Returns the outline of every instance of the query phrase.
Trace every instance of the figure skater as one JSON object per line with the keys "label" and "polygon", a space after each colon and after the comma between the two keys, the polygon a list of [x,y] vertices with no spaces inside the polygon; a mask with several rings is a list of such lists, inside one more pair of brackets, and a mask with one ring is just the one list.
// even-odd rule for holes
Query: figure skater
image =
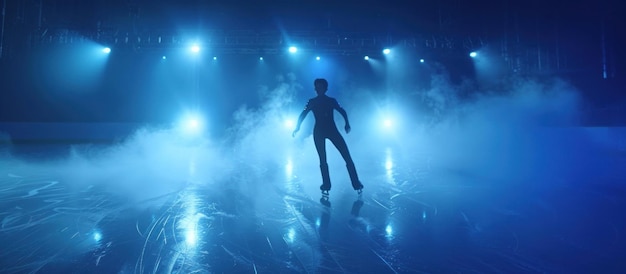
{"label": "figure skater", "polygon": [[314,85],[317,96],[309,100],[306,106],[300,115],[295,129],[292,135],[294,137],[299,130],[302,122],[310,111],[313,111],[315,119],[315,124],[313,133],[315,146],[319,157],[320,167],[322,178],[322,184],[320,187],[323,195],[328,195],[331,188],[326,152],[326,139],[330,140],[338,150],[345,161],[352,185],[353,189],[357,191],[358,195],[362,193],[363,186],[358,177],[355,166],[345,141],[336,126],[333,115],[335,109],[342,115],[345,121],[345,130],[348,134],[351,130],[346,111],[340,106],[336,99],[326,95],[328,88],[328,82],[324,79],[315,79]]}

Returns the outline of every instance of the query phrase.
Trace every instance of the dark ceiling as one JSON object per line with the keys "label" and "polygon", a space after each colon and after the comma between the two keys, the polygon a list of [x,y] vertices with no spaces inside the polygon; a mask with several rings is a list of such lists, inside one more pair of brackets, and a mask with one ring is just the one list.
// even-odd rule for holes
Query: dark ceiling
{"label": "dark ceiling", "polygon": [[511,0],[442,0],[438,1],[412,0],[399,0],[377,1],[372,0],[320,1],[251,1],[247,0],[229,1],[210,1],[188,0],[179,1],[149,0],[64,0],[36,1],[32,0],[23,7],[37,13],[42,2],[42,24],[54,27],[58,26],[79,29],[96,28],[97,24],[122,28],[132,25],[136,28],[145,29],[196,27],[223,29],[252,29],[259,30],[290,29],[309,30],[330,29],[340,31],[370,31],[395,33],[416,32],[432,32],[480,34],[500,33],[504,28],[535,31],[556,26],[566,29],[588,24],[599,24],[603,21],[617,25],[621,19],[619,2],[612,0],[574,0],[570,1],[530,0],[525,1]]}

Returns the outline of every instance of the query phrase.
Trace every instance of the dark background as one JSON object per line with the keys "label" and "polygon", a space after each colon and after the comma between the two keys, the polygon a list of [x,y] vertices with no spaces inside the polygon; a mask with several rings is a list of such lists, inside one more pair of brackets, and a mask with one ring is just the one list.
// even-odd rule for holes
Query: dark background
{"label": "dark background", "polygon": [[[306,65],[290,66],[281,53],[288,37],[312,37],[317,40],[331,40],[341,36],[373,38],[378,43],[370,46],[341,46],[350,52],[328,51],[330,55],[363,84],[376,87],[380,79],[362,67],[362,57],[348,57],[386,44],[407,43],[445,68],[455,82],[474,77],[473,67],[466,57],[471,49],[487,46],[507,60],[506,75],[528,77],[559,77],[571,82],[583,93],[588,117],[583,121],[590,125],[619,125],[624,107],[624,24],[622,4],[618,1],[517,1],[513,0],[469,1],[455,0],[433,1],[133,1],[78,1],[10,0],[4,2],[2,53],[0,60],[0,122],[117,122],[158,123],[168,120],[179,105],[172,105],[172,101],[193,101],[211,110],[210,115],[225,122],[239,105],[258,103],[256,91],[260,85],[272,86],[276,84],[275,75],[295,72],[299,81],[306,83],[315,76],[306,72]],[[173,79],[169,85],[152,81],[154,67],[161,61],[158,57],[183,46],[174,42],[154,44],[155,36],[173,37],[185,33],[216,33],[224,37],[236,35],[240,37],[279,37],[274,43],[222,44],[221,53],[226,54],[219,74],[211,72],[208,65],[192,68],[181,62],[167,73]],[[112,45],[113,51],[101,73],[91,81],[75,85],[68,84],[81,77],[67,57],[83,45],[76,41],[80,38],[102,44]],[[259,51],[264,51],[273,68],[262,75],[254,75],[253,69]],[[428,40],[455,41],[450,45],[433,45]],[[323,50],[331,49],[326,45],[317,46]],[[304,99],[312,94],[307,93],[300,96]]]}

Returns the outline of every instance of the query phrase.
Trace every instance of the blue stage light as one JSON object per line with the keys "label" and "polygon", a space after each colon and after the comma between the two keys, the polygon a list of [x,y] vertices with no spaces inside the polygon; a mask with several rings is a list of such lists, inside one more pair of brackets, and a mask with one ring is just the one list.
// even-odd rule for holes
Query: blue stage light
{"label": "blue stage light", "polygon": [[197,130],[200,126],[200,123],[198,119],[196,118],[189,118],[186,123],[187,130],[188,129],[192,131],[193,131]]}
{"label": "blue stage light", "polygon": [[369,60],[369,56],[364,56],[364,60],[367,60],[365,61]]}
{"label": "blue stage light", "polygon": [[285,128],[289,130],[291,130],[295,129],[295,123],[293,119],[286,119],[284,123]]}
{"label": "blue stage light", "polygon": [[400,118],[399,113],[388,113],[382,114],[376,119],[376,125],[380,133],[384,136],[392,136],[398,133],[401,128],[402,122]]}
{"label": "blue stage light", "polygon": [[383,51],[384,54],[386,55],[390,54],[391,50],[387,48],[386,47]]}
{"label": "blue stage light", "polygon": [[385,128],[391,128],[393,125],[393,121],[389,118],[383,120],[383,124]]}
{"label": "blue stage light", "polygon": [[200,46],[196,44],[195,44],[191,46],[190,49],[191,52],[196,53],[200,52]]}
{"label": "blue stage light", "polygon": [[203,121],[202,116],[196,113],[192,113],[190,112],[185,115],[179,120],[178,127],[180,131],[186,135],[194,136],[203,132],[204,128],[204,124]]}
{"label": "blue stage light", "polygon": [[102,52],[106,54],[109,54],[111,51],[112,50],[108,47],[106,47],[102,49]]}
{"label": "blue stage light", "polygon": [[468,55],[473,58],[477,57],[477,52],[472,52]]}
{"label": "blue stage light", "polygon": [[292,54],[297,52],[298,51],[297,47],[293,46],[290,46],[292,47],[288,47],[290,48],[288,49],[291,54],[292,52]]}

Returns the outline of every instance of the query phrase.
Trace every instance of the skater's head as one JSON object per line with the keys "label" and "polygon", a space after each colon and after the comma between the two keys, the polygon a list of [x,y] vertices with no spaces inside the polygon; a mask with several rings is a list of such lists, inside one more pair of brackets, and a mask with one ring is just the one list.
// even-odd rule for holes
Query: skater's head
{"label": "skater's head", "polygon": [[314,84],[315,89],[318,95],[322,95],[325,94],[328,88],[328,81],[322,78],[317,78],[319,79],[315,79]]}

